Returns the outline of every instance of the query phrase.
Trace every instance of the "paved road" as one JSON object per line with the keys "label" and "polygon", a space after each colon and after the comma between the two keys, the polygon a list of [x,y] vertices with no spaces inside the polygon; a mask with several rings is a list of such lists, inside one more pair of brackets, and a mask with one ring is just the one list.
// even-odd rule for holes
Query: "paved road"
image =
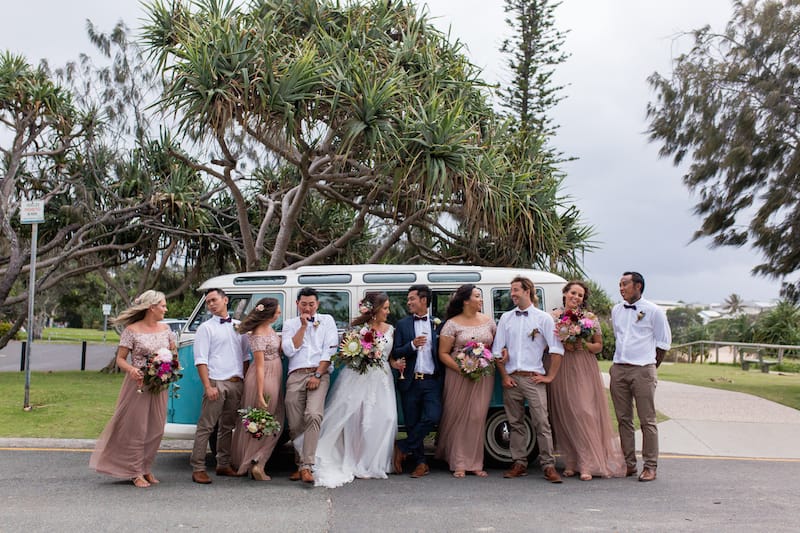
{"label": "paved road", "polygon": [[527,478],[504,480],[499,470],[490,470],[490,477],[456,480],[439,467],[425,479],[413,480],[406,476],[392,476],[387,480],[359,480],[335,490],[319,489],[288,481],[287,464],[270,464],[271,482],[261,483],[245,479],[215,478],[213,485],[203,486],[191,483],[187,451],[161,452],[157,458],[155,471],[163,483],[144,491],[88,470],[88,452],[6,450],[0,450],[0,531],[138,531],[307,531],[311,532],[410,531],[710,531],[796,531],[796,503],[800,485],[800,462],[674,458],[662,458],[656,483],[640,483],[634,478],[582,482],[573,478],[560,485],[548,484],[534,470]]}
{"label": "paved road", "polygon": [[[82,347],[80,343],[74,344],[63,344],[34,341],[31,353],[31,370],[37,371],[80,370]],[[110,344],[87,344],[86,365],[86,370],[96,371],[104,367],[112,358],[116,349],[116,345]],[[20,367],[22,342],[18,341],[12,341],[0,351],[0,371],[19,371]]]}

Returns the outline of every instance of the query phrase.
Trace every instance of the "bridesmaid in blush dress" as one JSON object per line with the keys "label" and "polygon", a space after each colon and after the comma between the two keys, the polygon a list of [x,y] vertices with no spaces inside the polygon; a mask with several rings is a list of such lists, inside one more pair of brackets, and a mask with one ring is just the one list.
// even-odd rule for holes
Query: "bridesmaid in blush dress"
{"label": "bridesmaid in blush dress", "polygon": [[482,342],[486,348],[491,348],[497,326],[490,317],[481,313],[483,303],[481,291],[472,284],[460,286],[450,300],[446,313],[446,321],[439,334],[439,358],[446,367],[443,394],[443,411],[439,427],[436,457],[446,461],[455,478],[463,478],[467,472],[483,478],[488,475],[483,469],[485,434],[485,423],[494,384],[494,375],[483,376],[479,381],[474,381],[463,374],[454,358],[469,341]]}
{"label": "bridesmaid in blush dress", "polygon": [[[97,441],[95,449],[90,458],[90,467],[101,473],[124,479],[130,479],[137,488],[144,488],[159,482],[150,471],[160,445],[165,426],[168,390],[155,393],[142,389],[143,381],[142,369],[151,355],[161,348],[176,349],[175,336],[168,325],[161,323],[167,311],[165,296],[160,292],[149,290],[134,300],[134,304],[112,320],[112,324],[124,327],[117,351],[117,365],[126,373],[118,398],[114,414]],[[127,360],[130,353],[132,361]]]}
{"label": "bridesmaid in blush dress", "polygon": [[[283,426],[284,416],[284,404],[282,394],[282,384],[283,370],[280,354],[281,339],[271,326],[279,319],[281,312],[278,300],[274,298],[262,298],[248,315],[243,319],[238,328],[240,333],[247,333],[253,360],[245,376],[242,408],[256,407],[268,410]],[[270,480],[264,469],[280,437],[280,433],[256,439],[238,426],[234,432],[232,454],[233,464],[238,466],[238,474],[242,475],[249,472],[253,479],[263,481]],[[265,395],[269,401],[265,402]]]}
{"label": "bridesmaid in blush dress", "polygon": [[[612,428],[607,399],[596,357],[602,349],[602,335],[598,330],[589,341],[583,340],[579,343],[563,342],[565,350],[557,377],[549,384],[550,400],[550,411],[557,452],[563,457],[565,464],[564,477],[572,477],[578,472],[581,480],[591,480],[593,476],[606,477],[624,477],[626,472],[626,466],[618,438]],[[589,293],[588,287],[581,281],[569,281],[562,290],[565,309],[582,310]],[[563,311],[554,311],[554,317],[557,322]]]}

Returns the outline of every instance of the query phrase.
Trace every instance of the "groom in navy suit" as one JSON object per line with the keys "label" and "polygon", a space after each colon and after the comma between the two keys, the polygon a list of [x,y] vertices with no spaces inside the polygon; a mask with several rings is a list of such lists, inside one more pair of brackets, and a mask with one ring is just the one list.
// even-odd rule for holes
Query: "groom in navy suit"
{"label": "groom in navy suit", "polygon": [[390,360],[391,366],[400,372],[401,378],[397,380],[397,388],[400,392],[407,437],[397,441],[394,450],[393,464],[395,473],[402,473],[403,464],[407,457],[413,458],[416,465],[410,477],[417,478],[427,475],[430,470],[426,462],[424,451],[424,438],[438,425],[442,411],[441,391],[444,378],[444,370],[438,356],[438,341],[436,327],[439,321],[428,314],[428,306],[431,299],[431,291],[427,285],[413,285],[408,289],[407,306],[411,314],[398,321],[396,325],[392,354]]}

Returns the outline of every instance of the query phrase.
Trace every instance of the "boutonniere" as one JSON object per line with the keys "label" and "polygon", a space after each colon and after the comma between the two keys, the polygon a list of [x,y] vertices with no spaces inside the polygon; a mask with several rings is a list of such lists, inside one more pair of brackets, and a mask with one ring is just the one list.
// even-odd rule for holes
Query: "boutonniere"
{"label": "boutonniere", "polygon": [[536,335],[538,335],[540,334],[540,330],[538,328],[534,328],[528,335],[531,339],[535,339]]}
{"label": "boutonniere", "polygon": [[312,325],[313,325],[314,328],[317,328],[320,324],[319,320],[315,320]]}
{"label": "boutonniere", "polygon": [[438,327],[441,323],[441,319],[437,317],[434,317],[432,320],[434,327]]}
{"label": "boutonniere", "polygon": [[645,317],[645,312],[643,311],[639,311],[637,315],[637,317],[636,321],[638,322]]}

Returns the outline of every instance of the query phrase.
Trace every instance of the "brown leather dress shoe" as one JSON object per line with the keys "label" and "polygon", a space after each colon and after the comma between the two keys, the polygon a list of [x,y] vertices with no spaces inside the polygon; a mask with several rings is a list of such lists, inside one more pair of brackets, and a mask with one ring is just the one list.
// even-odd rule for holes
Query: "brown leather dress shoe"
{"label": "brown leather dress shoe", "polygon": [[297,470],[290,474],[289,479],[291,481],[298,481],[301,479],[301,475],[299,470]]}
{"label": "brown leather dress shoe", "polygon": [[645,467],[642,472],[638,479],[641,482],[645,482],[652,481],[656,479],[656,469],[647,467]]}
{"label": "brown leather dress shoe", "polygon": [[506,478],[514,478],[521,477],[529,475],[528,474],[526,466],[525,466],[520,463],[515,462],[512,467],[512,468],[504,472],[503,477]]}
{"label": "brown leather dress shoe", "polygon": [[561,483],[562,479],[556,470],[554,466],[546,466],[543,471],[544,477],[546,480],[552,483]]}
{"label": "brown leather dress shoe", "polygon": [[310,469],[306,468],[305,468],[301,470],[300,471],[300,478],[304,483],[308,483],[313,484],[314,482],[314,478],[312,473]]}
{"label": "brown leather dress shoe", "polygon": [[229,465],[224,466],[216,468],[216,475],[218,476],[237,477],[241,477],[245,474],[240,474]]}
{"label": "brown leather dress shoe", "polygon": [[425,463],[419,463],[413,471],[410,476],[412,478],[419,478],[427,475],[431,472],[429,466]]}
{"label": "brown leather dress shoe", "polygon": [[206,471],[194,471],[192,474],[192,478],[193,482],[201,484],[208,484],[213,483],[211,479],[208,475]]}
{"label": "brown leather dress shoe", "polygon": [[630,477],[636,475],[637,473],[637,467],[635,466],[628,466],[626,469],[626,477]]}
{"label": "brown leather dress shoe", "polygon": [[401,474],[403,471],[403,463],[408,455],[401,451],[399,447],[395,443],[394,447],[393,458],[393,466],[395,474]]}

